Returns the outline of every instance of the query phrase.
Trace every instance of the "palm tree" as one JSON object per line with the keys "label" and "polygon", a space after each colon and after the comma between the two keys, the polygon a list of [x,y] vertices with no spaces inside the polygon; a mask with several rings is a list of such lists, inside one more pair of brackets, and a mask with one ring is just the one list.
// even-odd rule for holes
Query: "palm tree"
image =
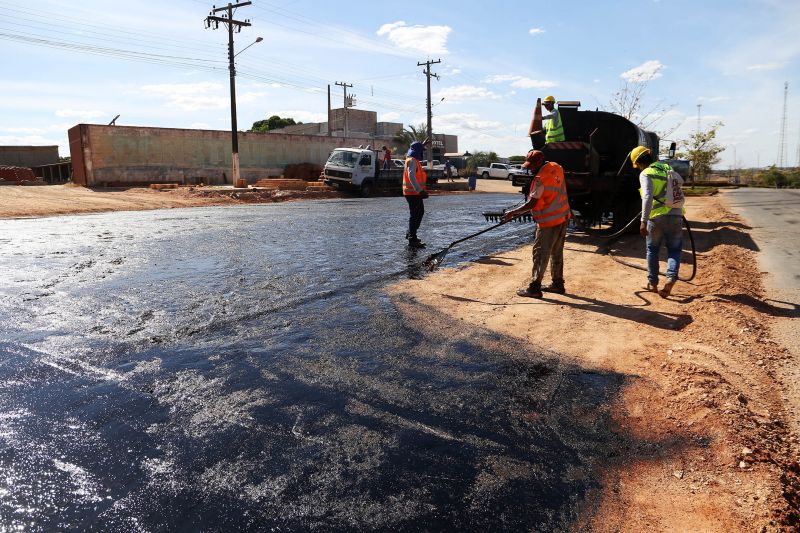
{"label": "palm tree", "polygon": [[398,146],[402,153],[406,152],[412,143],[416,141],[423,142],[427,136],[426,132],[428,127],[424,124],[421,124],[417,126],[410,125],[406,128],[403,129],[394,136],[394,141]]}

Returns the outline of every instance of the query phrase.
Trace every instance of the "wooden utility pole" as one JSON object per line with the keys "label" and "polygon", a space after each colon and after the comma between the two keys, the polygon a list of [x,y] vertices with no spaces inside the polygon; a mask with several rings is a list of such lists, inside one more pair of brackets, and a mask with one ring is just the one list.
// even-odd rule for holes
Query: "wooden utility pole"
{"label": "wooden utility pole", "polygon": [[427,108],[427,137],[431,142],[428,146],[426,155],[428,163],[428,168],[432,167],[433,154],[432,151],[433,147],[432,126],[432,113],[431,90],[431,77],[435,77],[438,81],[439,76],[430,70],[432,64],[441,63],[441,58],[435,61],[429,60],[425,62],[418,62],[418,66],[426,65],[426,69],[423,71],[426,75],[427,81],[427,98],[426,102]]}
{"label": "wooden utility pole", "polygon": [[[344,96],[343,99],[344,126],[344,138],[347,138],[348,134],[348,110],[347,112],[349,106],[347,94],[347,89],[354,86],[345,82],[335,82],[336,85],[343,87]],[[352,96],[351,99],[352,102]]]}
{"label": "wooden utility pole", "polygon": [[[232,149],[232,183],[235,187],[240,176],[239,175],[238,132],[237,121],[235,91],[235,84],[234,41],[233,36],[234,32],[240,32],[242,27],[247,26],[251,26],[249,19],[242,21],[238,21],[233,19],[234,10],[240,7],[251,5],[251,1],[246,1],[235,4],[228,3],[227,6],[219,8],[213,8],[205,22],[206,29],[212,28],[217,30],[220,23],[224,24],[227,28],[229,38],[228,47],[230,82],[231,114]],[[225,12],[222,16],[217,16],[216,13]]]}

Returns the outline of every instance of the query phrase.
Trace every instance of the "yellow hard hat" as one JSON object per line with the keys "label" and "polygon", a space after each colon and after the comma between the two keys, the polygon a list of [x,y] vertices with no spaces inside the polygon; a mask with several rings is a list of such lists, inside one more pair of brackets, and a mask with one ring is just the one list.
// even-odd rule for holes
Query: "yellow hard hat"
{"label": "yellow hard hat", "polygon": [[555,103],[556,101],[554,97],[555,96],[549,95],[544,98],[543,103]]}
{"label": "yellow hard hat", "polygon": [[650,154],[651,150],[643,146],[638,146],[632,150],[630,154],[631,163],[635,166],[638,159],[641,155],[645,153]]}

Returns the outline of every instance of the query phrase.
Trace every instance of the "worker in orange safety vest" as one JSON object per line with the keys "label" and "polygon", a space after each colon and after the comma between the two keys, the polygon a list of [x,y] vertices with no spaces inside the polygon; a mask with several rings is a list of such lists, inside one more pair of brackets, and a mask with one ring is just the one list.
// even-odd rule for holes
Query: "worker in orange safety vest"
{"label": "worker in orange safety vest", "polygon": [[[567,228],[571,215],[563,168],[555,162],[546,162],[542,151],[530,150],[522,166],[534,174],[527,202],[523,205],[506,213],[502,219],[505,223],[517,216],[530,212],[537,226],[532,252],[532,280],[528,286],[517,291],[518,296],[534,298],[543,298],[543,291],[561,294],[565,294],[565,285],[563,273],[563,251]],[[551,285],[542,287],[541,283],[548,264],[551,260]]]}
{"label": "worker in orange safety vest", "polygon": [[417,237],[417,231],[424,215],[424,199],[429,196],[426,188],[427,176],[421,164],[423,148],[431,142],[427,139],[422,142],[416,141],[410,145],[404,167],[403,180],[403,194],[409,206],[410,215],[406,238],[410,247],[415,248],[424,248],[426,244]]}

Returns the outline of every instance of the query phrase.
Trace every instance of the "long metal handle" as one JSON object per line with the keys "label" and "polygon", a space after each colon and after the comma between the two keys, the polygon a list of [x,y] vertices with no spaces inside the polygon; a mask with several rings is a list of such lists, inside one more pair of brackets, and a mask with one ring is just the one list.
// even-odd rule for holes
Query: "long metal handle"
{"label": "long metal handle", "polygon": [[480,235],[496,228],[507,223],[507,221],[503,221],[495,225],[463,238],[458,240],[451,243],[448,247],[449,248],[457,244],[462,242]]}

